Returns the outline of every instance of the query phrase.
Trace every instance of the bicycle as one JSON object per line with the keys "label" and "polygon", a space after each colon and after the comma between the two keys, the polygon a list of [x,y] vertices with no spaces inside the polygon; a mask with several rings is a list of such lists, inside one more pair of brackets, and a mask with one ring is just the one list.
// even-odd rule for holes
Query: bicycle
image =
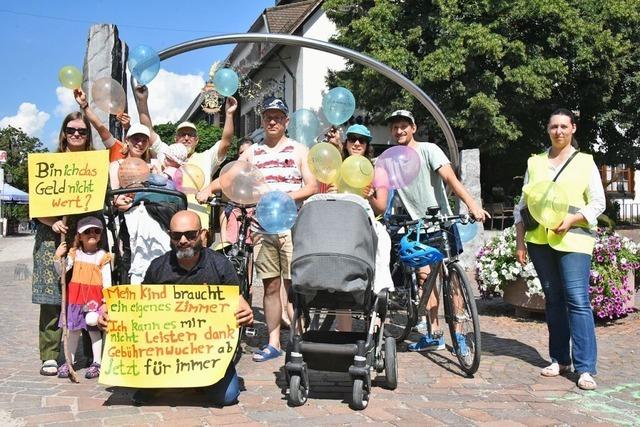
{"label": "bicycle", "polygon": [[[406,255],[404,262],[399,255],[392,268],[392,276],[396,277],[395,291],[390,293],[389,312],[387,318],[390,324],[384,329],[399,341],[405,340],[422,315],[427,317],[428,332],[431,333],[429,315],[426,309],[426,303],[434,290],[439,290],[438,295],[442,295],[444,318],[449,327],[453,345],[453,351],[457,358],[463,371],[470,376],[479,369],[481,348],[480,324],[472,289],[465,272],[458,260],[457,254],[452,252],[449,227],[454,226],[454,222],[459,221],[466,224],[470,219],[468,215],[441,215],[438,208],[430,208],[425,217],[419,220],[399,220],[393,216],[387,221],[394,241],[398,242],[403,230],[409,230],[403,239],[409,234],[415,235],[420,247],[425,247],[424,241],[433,250],[437,247],[437,252],[432,252],[431,272],[422,284],[418,283],[416,268],[427,264],[418,265],[412,264]],[[395,243],[399,253],[400,243]]]}

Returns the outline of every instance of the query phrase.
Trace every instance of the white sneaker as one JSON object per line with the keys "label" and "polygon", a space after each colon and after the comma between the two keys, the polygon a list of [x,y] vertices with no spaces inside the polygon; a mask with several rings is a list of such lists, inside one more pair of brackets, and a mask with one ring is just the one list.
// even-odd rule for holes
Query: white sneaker
{"label": "white sneaker", "polygon": [[422,334],[426,334],[428,330],[428,325],[426,321],[427,320],[422,320],[411,329]]}

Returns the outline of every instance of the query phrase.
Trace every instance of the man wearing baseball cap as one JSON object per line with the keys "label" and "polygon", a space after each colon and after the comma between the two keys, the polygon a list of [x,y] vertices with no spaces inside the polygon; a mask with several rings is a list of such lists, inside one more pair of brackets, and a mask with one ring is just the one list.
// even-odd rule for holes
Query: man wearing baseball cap
{"label": "man wearing baseball cap", "polygon": [[[186,121],[179,124],[176,129],[175,142],[183,144],[188,150],[189,154],[187,164],[199,167],[202,171],[204,176],[204,188],[210,183],[213,175],[224,160],[231,144],[234,132],[234,114],[238,105],[237,101],[234,97],[228,96],[225,103],[225,121],[221,139],[210,148],[201,152],[195,151],[199,140],[196,127],[193,123]],[[154,130],[148,107],[148,90],[146,86],[139,86],[135,88],[134,93],[141,123],[147,125],[151,131],[150,140],[152,153],[159,157],[162,162],[165,154],[168,150],[168,144],[162,141]],[[196,202],[194,194],[187,194],[188,208],[198,214],[204,229],[209,227],[209,208]]]}
{"label": "man wearing baseball cap", "polygon": [[[264,140],[262,144],[254,144],[243,152],[240,158],[254,164],[263,174],[271,190],[287,192],[298,205],[317,191],[317,183],[307,164],[308,150],[306,146],[289,138],[285,134],[289,121],[289,110],[285,101],[273,96],[265,99],[262,104],[261,120],[264,131]],[[290,231],[271,235],[259,226],[253,233],[254,253],[258,254],[255,262],[256,270],[263,282],[264,290],[264,307],[269,336],[268,345],[253,355],[254,361],[261,362],[276,358],[281,355],[280,333],[280,324],[282,312],[282,304],[280,298],[281,284],[289,292],[291,285],[290,265],[293,245]],[[210,186],[198,194],[198,200],[205,200],[211,193],[220,189],[219,181],[215,180]],[[289,318],[293,318],[293,304],[288,304]]]}
{"label": "man wearing baseball cap", "polygon": [[[466,204],[471,215],[478,221],[483,221],[490,216],[471,196],[463,185],[458,179],[445,153],[434,143],[415,141],[414,136],[417,128],[413,113],[407,110],[396,110],[387,117],[392,138],[397,144],[410,147],[417,151],[420,157],[421,163],[419,174],[412,183],[405,187],[397,189],[396,193],[411,218],[415,220],[423,217],[429,207],[438,206],[444,215],[450,215],[451,213],[445,188],[445,183]],[[438,320],[438,297],[432,294],[426,305],[430,313],[432,335],[427,332],[419,341],[408,346],[409,351],[417,351],[440,350],[445,348],[444,336],[441,332]],[[428,266],[419,269],[420,282],[425,280],[430,271]],[[426,319],[417,326],[420,331],[427,330]]]}

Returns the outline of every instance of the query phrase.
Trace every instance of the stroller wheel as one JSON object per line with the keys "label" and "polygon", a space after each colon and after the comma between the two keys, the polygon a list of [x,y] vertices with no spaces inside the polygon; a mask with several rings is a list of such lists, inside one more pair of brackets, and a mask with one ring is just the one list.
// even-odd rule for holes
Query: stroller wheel
{"label": "stroller wheel", "polygon": [[384,359],[386,383],[386,387],[390,390],[396,390],[398,383],[398,375],[397,360],[396,343],[395,339],[391,337],[386,337],[384,344]]}
{"label": "stroller wheel", "polygon": [[308,395],[308,391],[306,387],[301,384],[301,379],[300,375],[293,375],[290,377],[289,388],[289,403],[293,406],[300,406],[306,403]]}
{"label": "stroller wheel", "polygon": [[354,380],[352,394],[352,408],[357,410],[361,410],[365,409],[368,405],[369,401],[369,390],[365,388],[365,384],[362,378],[358,378]]}

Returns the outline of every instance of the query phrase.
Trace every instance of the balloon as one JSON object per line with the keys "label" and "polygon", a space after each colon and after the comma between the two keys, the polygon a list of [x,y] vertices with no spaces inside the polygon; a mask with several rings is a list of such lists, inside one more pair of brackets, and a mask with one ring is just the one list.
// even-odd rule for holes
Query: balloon
{"label": "balloon", "polygon": [[339,177],[338,180],[337,184],[338,192],[341,193],[345,193],[354,194],[362,197],[363,193],[364,187],[359,188],[351,186],[345,182],[342,178],[343,177]]}
{"label": "balloon", "polygon": [[554,229],[559,226],[567,214],[569,207],[568,196],[564,190],[556,183],[551,181],[542,181],[532,184],[526,185],[524,189],[526,203],[533,218],[546,228],[550,229]]}
{"label": "balloon", "polygon": [[417,151],[409,146],[397,145],[386,150],[377,158],[375,166],[376,170],[381,169],[375,173],[377,174],[373,184],[375,188],[384,187],[396,189],[405,187],[412,183],[418,175],[421,167],[420,157]]}
{"label": "balloon", "polygon": [[309,151],[308,158],[308,165],[312,173],[317,179],[319,181],[327,184],[336,182],[339,174],[340,167],[342,163],[342,158],[338,149],[330,143],[323,142],[314,145]]}
{"label": "balloon", "polygon": [[59,80],[62,85],[67,88],[72,89],[80,88],[82,83],[83,78],[82,73],[79,69],[74,66],[69,65],[61,68],[59,72]]}
{"label": "balloon", "polygon": [[290,229],[295,222],[297,215],[297,208],[295,203],[291,197],[287,193],[280,191],[270,191],[263,195],[260,199],[256,207],[256,218],[261,226],[269,233],[280,233]]}
{"label": "balloon", "polygon": [[221,68],[216,71],[213,78],[213,82],[215,86],[218,93],[224,96],[230,96],[234,94],[238,89],[239,83],[239,79],[237,73],[233,70],[229,68]]}
{"label": "balloon", "polygon": [[355,99],[352,93],[347,89],[343,87],[337,87],[328,91],[326,95],[323,97],[322,106],[324,114],[329,122],[335,125],[339,125],[351,118],[355,110]]}
{"label": "balloon", "polygon": [[203,188],[205,180],[204,173],[200,167],[194,164],[187,163],[180,167],[180,169],[182,172],[182,192],[186,194],[195,194]]}
{"label": "balloon", "polygon": [[306,109],[299,109],[290,116],[290,121],[287,129],[290,137],[303,144],[310,148],[314,143],[319,131],[320,123],[313,111]]}
{"label": "balloon", "polygon": [[152,81],[158,73],[160,68],[160,59],[157,53],[150,47],[144,45],[140,45],[129,51],[128,68],[131,73],[140,84],[145,85]]}
{"label": "balloon", "polygon": [[454,225],[457,227],[460,238],[463,243],[469,242],[475,238],[478,232],[478,224],[469,222],[464,224],[459,222]]}
{"label": "balloon", "polygon": [[267,192],[267,187],[264,177],[259,169],[254,165],[244,160],[237,160],[229,163],[222,168],[220,174],[220,185],[224,194],[232,201],[241,204],[254,204],[259,201],[263,193]]}
{"label": "balloon", "polygon": [[141,187],[144,182],[148,181],[150,172],[148,164],[143,159],[134,157],[128,157],[122,161],[118,169],[118,178],[121,189],[122,188]]}
{"label": "balloon", "polygon": [[109,77],[104,77],[94,81],[91,90],[93,101],[102,111],[113,114],[117,114],[123,112],[126,104],[126,97],[123,87],[115,80]]}
{"label": "balloon", "polygon": [[362,188],[368,185],[372,182],[374,175],[374,169],[372,164],[366,157],[359,155],[352,155],[345,159],[340,169],[340,176],[344,183],[351,187],[358,188]]}

